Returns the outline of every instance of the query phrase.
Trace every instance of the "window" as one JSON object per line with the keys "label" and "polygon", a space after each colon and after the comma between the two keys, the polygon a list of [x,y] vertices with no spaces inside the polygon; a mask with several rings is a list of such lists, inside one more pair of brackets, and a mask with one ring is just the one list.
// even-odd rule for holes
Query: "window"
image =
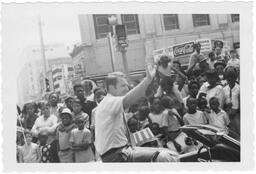
{"label": "window", "polygon": [[231,18],[233,23],[235,22],[239,22],[239,14],[231,14]]}
{"label": "window", "polygon": [[164,14],[163,17],[165,30],[168,30],[179,29],[178,16],[177,14]]}
{"label": "window", "polygon": [[140,32],[139,28],[138,15],[136,14],[123,14],[122,16],[121,14],[122,25],[123,23],[126,27],[126,31],[127,35],[139,34]]}
{"label": "window", "polygon": [[74,68],[72,67],[68,67],[68,71],[74,71]]}
{"label": "window", "polygon": [[93,15],[94,24],[96,36],[96,39],[105,38],[109,32],[112,32],[112,28],[108,23],[108,17],[112,15],[106,14],[96,14],[98,15]]}
{"label": "window", "polygon": [[209,25],[210,25],[209,14],[192,14],[193,21],[194,27]]}

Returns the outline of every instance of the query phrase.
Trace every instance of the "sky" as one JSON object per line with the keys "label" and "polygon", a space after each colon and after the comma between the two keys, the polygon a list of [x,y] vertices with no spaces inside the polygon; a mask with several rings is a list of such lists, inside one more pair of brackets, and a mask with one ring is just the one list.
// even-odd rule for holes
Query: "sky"
{"label": "sky", "polygon": [[54,6],[56,5],[45,4],[41,5],[35,4],[13,4],[9,5],[2,5],[2,49],[3,57],[9,60],[14,59],[18,66],[15,68],[14,73],[19,73],[21,66],[19,66],[23,64],[27,61],[23,53],[25,48],[31,45],[40,45],[38,22],[38,17],[40,16],[43,23],[43,35],[45,44],[53,44],[57,43],[64,44],[67,46],[71,46],[77,43],[81,42],[78,20],[78,14],[74,9],[72,10],[68,9],[67,6],[59,7]]}

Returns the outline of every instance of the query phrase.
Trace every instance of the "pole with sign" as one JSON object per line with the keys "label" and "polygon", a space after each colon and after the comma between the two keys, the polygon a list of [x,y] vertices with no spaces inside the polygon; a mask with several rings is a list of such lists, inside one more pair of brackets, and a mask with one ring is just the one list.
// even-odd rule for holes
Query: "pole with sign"
{"label": "pole with sign", "polygon": [[126,52],[127,52],[126,47],[128,47],[128,44],[126,38],[126,32],[125,25],[117,25],[116,24],[115,29],[117,40],[118,48],[122,55],[122,57],[124,68],[125,73],[129,81],[130,78],[128,70],[128,66]]}

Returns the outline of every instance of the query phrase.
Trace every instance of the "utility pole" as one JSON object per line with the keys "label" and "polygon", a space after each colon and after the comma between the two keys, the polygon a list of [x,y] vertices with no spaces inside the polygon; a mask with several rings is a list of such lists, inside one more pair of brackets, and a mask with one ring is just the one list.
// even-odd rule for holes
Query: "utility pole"
{"label": "utility pole", "polygon": [[111,31],[110,33],[109,31],[108,35],[107,39],[108,37],[108,41],[110,52],[111,60],[112,72],[115,72],[114,64],[115,56],[114,48],[113,43],[113,39],[111,35]]}
{"label": "utility pole", "polygon": [[39,15],[38,20],[39,33],[40,39],[40,44],[41,50],[40,48],[42,58],[43,60],[43,70],[44,84],[43,82],[44,86],[45,92],[47,89],[46,83],[45,81],[47,78],[47,65],[45,53],[45,49],[43,37],[42,28],[42,24],[40,16]]}

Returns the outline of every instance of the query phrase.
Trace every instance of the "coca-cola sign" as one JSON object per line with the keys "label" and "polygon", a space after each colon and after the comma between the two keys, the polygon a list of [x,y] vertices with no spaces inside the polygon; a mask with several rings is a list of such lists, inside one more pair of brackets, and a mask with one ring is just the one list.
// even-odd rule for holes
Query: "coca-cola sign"
{"label": "coca-cola sign", "polygon": [[178,45],[173,46],[173,56],[176,57],[185,55],[193,53],[194,50],[193,49],[194,42],[189,42],[187,43],[186,43]]}

